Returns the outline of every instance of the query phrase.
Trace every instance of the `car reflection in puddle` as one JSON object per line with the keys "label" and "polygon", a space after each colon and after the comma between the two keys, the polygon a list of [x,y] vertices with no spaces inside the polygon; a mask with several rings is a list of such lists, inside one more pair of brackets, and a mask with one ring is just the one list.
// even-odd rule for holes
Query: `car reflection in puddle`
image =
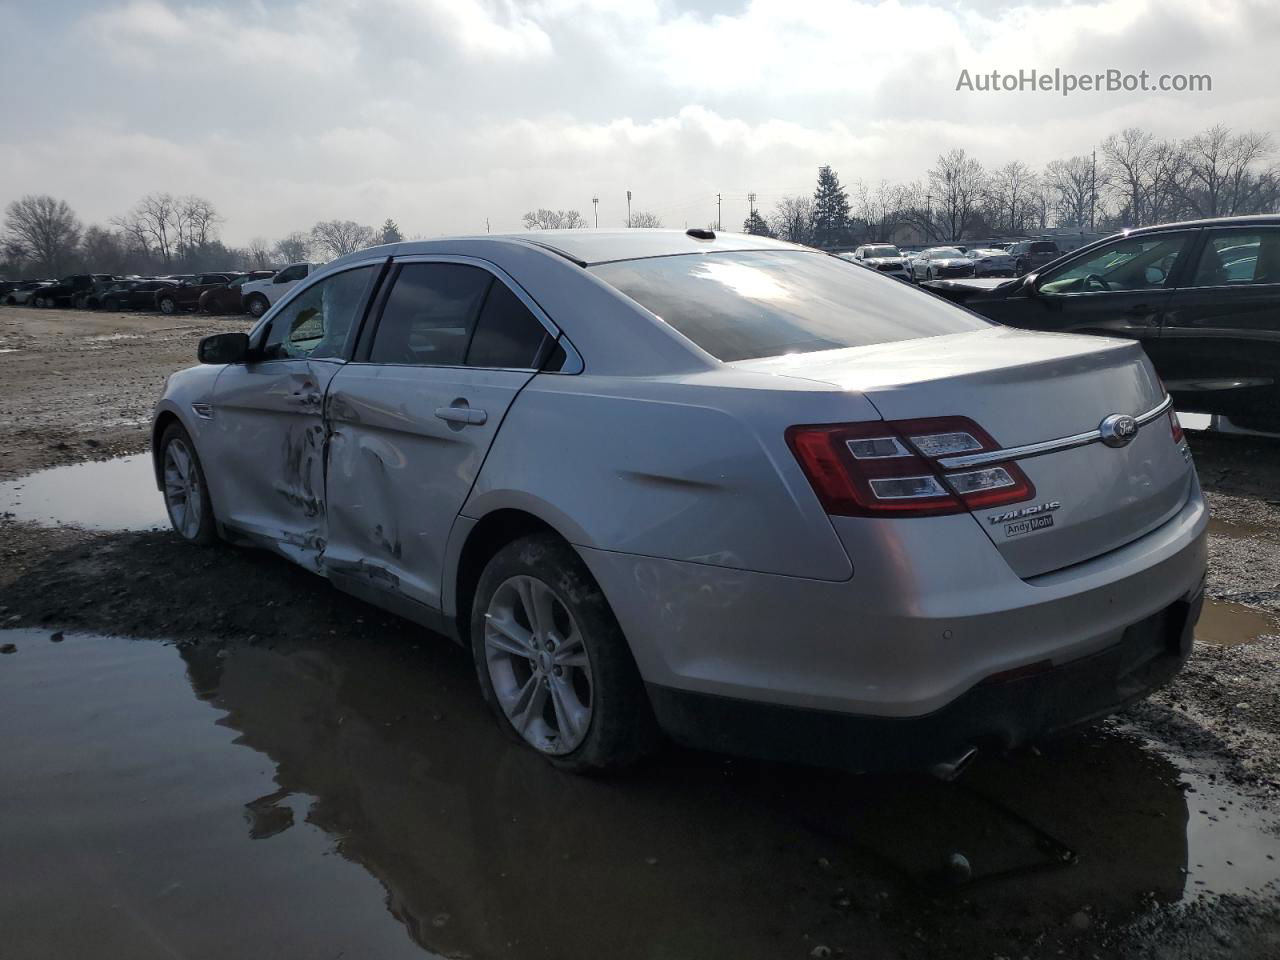
{"label": "car reflection in puddle", "polygon": [[[442,644],[309,642],[275,648],[167,644],[70,634],[53,644],[47,631],[3,631],[18,652],[0,659],[0,752],[8,775],[0,811],[0,922],[13,955],[74,955],[92,942],[95,956],[264,956],[286,950],[293,956],[656,957],[803,956],[819,943],[869,956],[897,955],[902,945],[944,941],[990,957],[996,932],[1054,929],[1084,904],[1113,920],[1203,891],[1259,893],[1275,881],[1280,843],[1242,798],[1192,777],[1129,737],[1096,732],[1009,759],[983,758],[954,784],[912,776],[861,777],[673,751],[626,777],[603,781],[563,775],[503,736],[482,707],[467,660]],[[957,851],[969,861],[974,882],[948,888],[939,873]]]}

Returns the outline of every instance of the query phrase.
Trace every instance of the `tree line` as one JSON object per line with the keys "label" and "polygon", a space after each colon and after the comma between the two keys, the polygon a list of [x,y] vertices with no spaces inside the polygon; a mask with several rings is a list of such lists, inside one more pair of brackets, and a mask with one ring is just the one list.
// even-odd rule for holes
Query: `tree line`
{"label": "tree line", "polygon": [[0,277],[57,278],[80,270],[121,275],[157,275],[249,267],[265,268],[313,258],[327,260],[377,244],[404,240],[400,227],[390,217],[378,228],[349,220],[318,221],[307,231],[293,231],[274,241],[259,237],[242,248],[228,246],[219,238],[223,219],[212,202],[200,196],[153,193],[142,198],[125,214],[111,218],[108,224],[84,226],[67,202],[47,195],[26,195],[8,204],[0,241]]}
{"label": "tree line", "polygon": [[959,147],[940,155],[925,176],[910,182],[854,183],[852,191],[843,187],[831,166],[821,166],[814,195],[784,195],[767,216],[754,209],[743,224],[743,231],[827,248],[873,241],[890,241],[901,232],[927,243],[955,242],[965,238],[1036,235],[1053,226],[1097,233],[1178,220],[1275,212],[1280,206],[1280,167],[1274,161],[1271,134],[1252,131],[1237,133],[1219,124],[1183,140],[1162,139],[1135,126],[1110,135],[1091,153],[1052,161],[1039,171],[1018,160],[991,169]]}
{"label": "tree line", "polygon": [[[926,243],[954,242],[969,237],[1034,235],[1056,226],[1101,233],[1174,220],[1276,211],[1280,204],[1280,174],[1270,133],[1242,132],[1218,124],[1183,140],[1165,139],[1134,126],[1110,135],[1088,153],[1052,161],[1039,171],[1017,159],[991,169],[959,147],[940,155],[923,177],[907,182],[854,183],[847,189],[831,166],[821,166],[813,195],[784,195],[767,215],[753,206],[742,231],[828,248],[895,239],[900,233]],[[330,259],[371,245],[405,239],[398,225],[389,217],[379,228],[349,220],[322,221],[274,240],[258,236],[241,249],[225,245],[219,235],[224,219],[208,199],[153,192],[104,225],[84,226],[66,201],[44,195],[27,195],[8,204],[0,240],[0,277],[54,278],[79,270],[125,274],[152,275],[244,267],[263,268],[306,259]],[[537,208],[522,215],[526,230],[580,228],[590,225],[580,211]],[[661,217],[638,209],[630,214],[631,227],[661,227]]]}

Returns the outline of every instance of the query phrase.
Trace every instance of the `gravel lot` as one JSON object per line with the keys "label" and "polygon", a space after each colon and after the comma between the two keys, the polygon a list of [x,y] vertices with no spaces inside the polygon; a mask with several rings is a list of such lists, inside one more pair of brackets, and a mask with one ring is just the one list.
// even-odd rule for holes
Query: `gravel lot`
{"label": "gravel lot", "polygon": [[[396,945],[379,954],[538,957],[1012,957],[1273,958],[1280,955],[1280,627],[1280,442],[1193,433],[1192,444],[1212,509],[1210,614],[1188,667],[1173,684],[1122,717],[1014,756],[981,758],[957,785],[908,776],[859,777],[670,751],[620,782],[568,779],[506,743],[486,716],[463,651],[332,590],[321,580],[262,552],[186,546],[164,531],[36,525],[9,514],[0,491],[0,642],[15,648],[0,660],[0,770],[29,770],[18,799],[0,797],[0,847],[20,854],[0,861],[0,923],[23,956],[58,955],[44,939],[53,925],[100,956],[211,956],[212,944],[264,952],[273,939],[300,945],[329,925]],[[0,482],[51,467],[144,452],[150,409],[168,373],[191,362],[200,335],[246,328],[246,319],[0,309]],[[186,817],[218,790],[178,760],[146,761],[194,750],[243,794],[190,828],[211,837],[233,820],[239,831],[204,851],[174,827],[175,809],[151,806],[155,829],[130,841],[113,832],[140,809],[108,764],[112,745],[128,757],[142,797],[167,795]],[[254,892],[257,914],[243,921],[243,943],[224,939],[240,922],[215,895],[179,907],[197,875]],[[54,796],[70,806],[37,891],[23,857],[49,852],[29,840]],[[572,925],[552,907],[557,888],[582,900],[592,920]],[[108,677],[152,708],[113,712]],[[183,733],[180,743],[154,740],[168,715]],[[80,755],[66,738],[102,739],[103,749]],[[125,910],[72,909],[105,896]],[[64,755],[80,758],[67,770],[42,765]],[[205,726],[236,734],[205,745]],[[159,494],[141,483],[136,496],[149,507]],[[249,772],[230,769],[242,757],[260,758]],[[87,486],[82,500],[120,493]],[[133,928],[164,932],[129,941]],[[191,703],[220,710],[214,722]],[[131,850],[130,874],[116,853]],[[36,477],[19,494],[40,492]]]}

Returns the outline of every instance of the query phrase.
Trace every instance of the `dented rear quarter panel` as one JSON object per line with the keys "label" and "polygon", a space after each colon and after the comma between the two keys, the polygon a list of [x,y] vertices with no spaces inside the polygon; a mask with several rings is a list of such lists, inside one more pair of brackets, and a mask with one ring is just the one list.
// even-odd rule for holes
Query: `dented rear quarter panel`
{"label": "dented rear quarter panel", "polygon": [[537,375],[515,400],[462,513],[473,520],[502,508],[527,511],[548,523],[574,544],[594,549],[667,558],[723,567],[839,581],[851,577],[853,570],[828,518],[784,441],[786,428],[795,423],[879,418],[864,397],[812,382],[722,369],[712,374],[636,379],[622,377]]}

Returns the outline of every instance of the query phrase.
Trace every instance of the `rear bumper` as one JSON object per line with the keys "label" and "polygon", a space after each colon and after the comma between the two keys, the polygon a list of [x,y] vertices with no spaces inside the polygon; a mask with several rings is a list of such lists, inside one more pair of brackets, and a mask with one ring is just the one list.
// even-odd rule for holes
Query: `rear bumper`
{"label": "rear bumper", "polygon": [[[1191,603],[1201,591],[1207,564],[1207,509],[1195,481],[1180,512],[1149,534],[1093,560],[1029,580],[1018,578],[971,516],[905,520],[837,518],[835,525],[854,565],[853,577],[843,583],[758,573],[705,563],[684,562],[578,547],[609,600],[644,679],[659,699],[675,700],[677,693],[853,717],[920,720],[959,702],[994,675],[1035,666],[1065,667],[1118,646],[1132,627],[1179,603]],[[674,734],[680,738],[678,715],[667,713]]]}
{"label": "rear bumper", "polygon": [[972,749],[1008,749],[1114,711],[1144,697],[1176,675],[1188,657],[1204,598],[1202,588],[1126,629],[1119,642],[1093,654],[1056,666],[1012,676],[989,678],[937,711],[921,717],[895,718],[802,709],[691,692],[650,684],[649,694],[660,725],[671,738],[687,746],[764,759],[838,767],[861,771],[922,767],[958,758]]}

